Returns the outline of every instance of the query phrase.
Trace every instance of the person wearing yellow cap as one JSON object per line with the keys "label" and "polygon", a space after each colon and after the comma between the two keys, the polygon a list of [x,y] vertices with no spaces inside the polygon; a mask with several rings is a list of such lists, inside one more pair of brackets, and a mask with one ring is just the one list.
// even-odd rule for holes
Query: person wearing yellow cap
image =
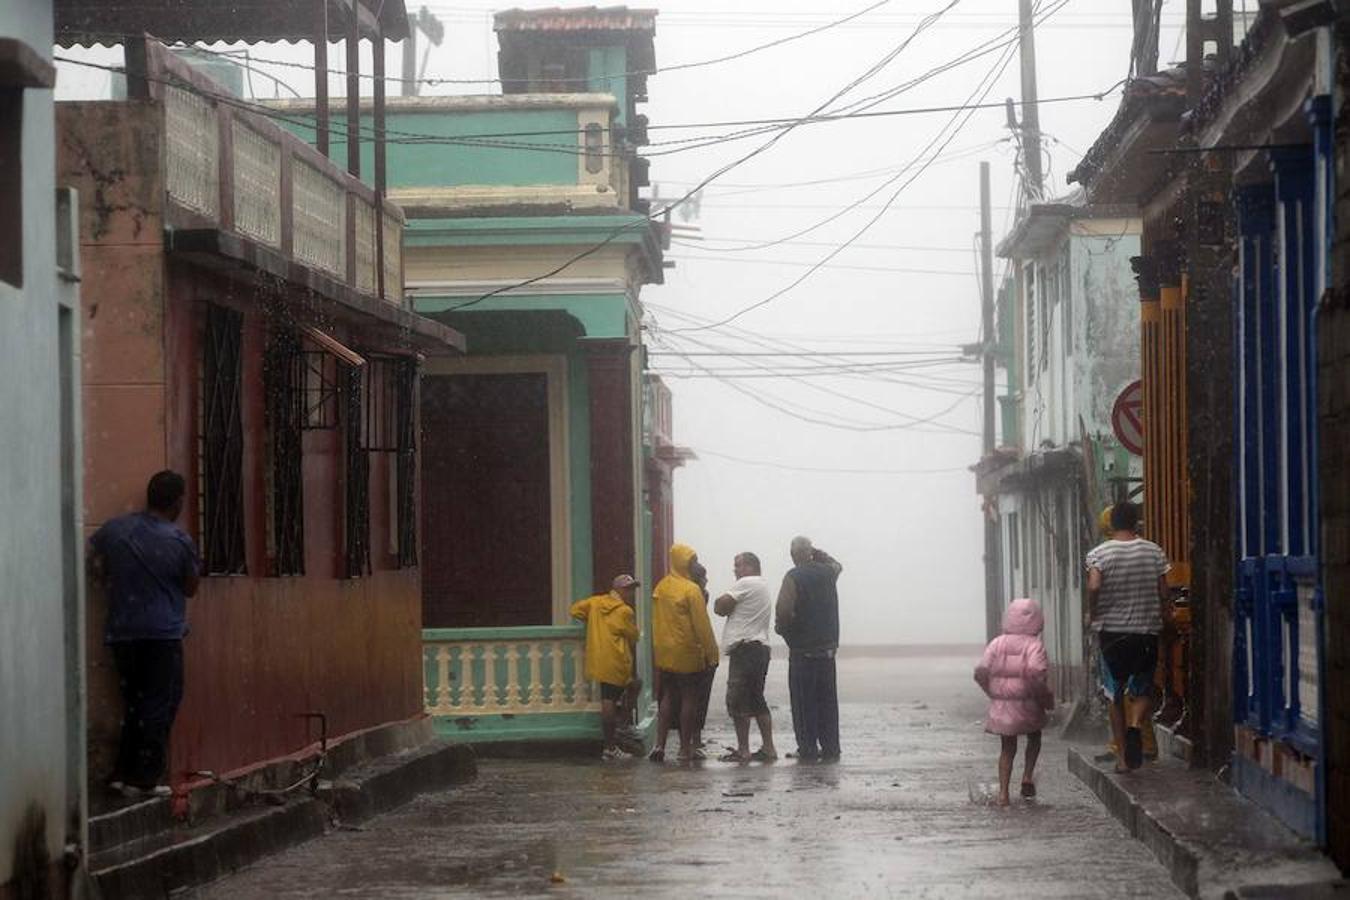
{"label": "person wearing yellow cap", "polygon": [[586,622],[586,637],[584,673],[588,680],[599,683],[601,695],[601,713],[604,742],[603,759],[619,759],[630,755],[617,746],[618,703],[633,680],[634,664],[634,647],[640,636],[633,607],[635,593],[639,582],[630,575],[623,574],[614,578],[609,592],[592,596],[574,603],[570,610],[571,617]]}

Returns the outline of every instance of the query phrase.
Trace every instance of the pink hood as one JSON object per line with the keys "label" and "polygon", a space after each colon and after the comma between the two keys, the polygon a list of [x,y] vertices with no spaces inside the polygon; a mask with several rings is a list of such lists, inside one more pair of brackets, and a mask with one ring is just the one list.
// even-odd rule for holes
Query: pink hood
{"label": "pink hood", "polygon": [[1040,731],[1047,722],[1047,710],[1053,706],[1053,696],[1048,683],[1048,657],[1040,636],[1045,621],[1038,604],[1026,598],[1014,601],[1005,612],[1003,622],[1004,633],[989,643],[975,672],[975,679],[991,700],[986,726],[988,732],[1003,735],[1019,735]]}
{"label": "pink hood", "polygon": [[1002,629],[1004,634],[1033,636],[1041,634],[1044,628],[1044,616],[1038,604],[1033,600],[1026,598],[1022,598],[1013,601],[1005,611],[1002,622]]}

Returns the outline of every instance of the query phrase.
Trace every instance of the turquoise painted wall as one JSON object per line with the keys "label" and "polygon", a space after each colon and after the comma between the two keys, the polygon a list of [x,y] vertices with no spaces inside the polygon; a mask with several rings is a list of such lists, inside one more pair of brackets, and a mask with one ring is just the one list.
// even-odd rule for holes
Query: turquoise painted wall
{"label": "turquoise painted wall", "polygon": [[613,338],[626,336],[629,307],[626,296],[619,294],[595,294],[551,295],[497,295],[459,313],[452,311],[472,298],[460,296],[419,296],[414,299],[414,310],[420,314],[434,316],[445,313],[447,323],[467,334],[471,352],[490,349],[494,352],[543,352],[538,350],[531,351],[526,347],[539,347],[541,338],[547,341],[547,336],[535,334],[493,335],[474,340],[474,334],[479,330],[475,321],[494,312],[531,312],[559,311],[574,319],[582,331],[574,337]]}
{"label": "turquoise painted wall", "polygon": [[588,58],[588,91],[611,94],[619,100],[619,108],[615,121],[621,126],[627,125],[628,93],[628,59],[627,48],[622,46],[591,48]]}
{"label": "turquoise painted wall", "polygon": [[[386,119],[388,180],[390,187],[426,187],[430,186],[576,184],[577,178],[577,119],[575,109],[540,109],[464,112],[390,113]],[[541,131],[556,132],[560,134],[505,137],[480,145],[420,141],[412,135],[430,135],[436,138],[460,139],[487,134],[511,134]],[[347,161],[345,119],[335,117],[330,138],[330,158],[344,169]],[[372,116],[362,116],[362,179],[370,184],[373,171]],[[288,115],[282,124],[311,145],[315,140],[312,115]]]}

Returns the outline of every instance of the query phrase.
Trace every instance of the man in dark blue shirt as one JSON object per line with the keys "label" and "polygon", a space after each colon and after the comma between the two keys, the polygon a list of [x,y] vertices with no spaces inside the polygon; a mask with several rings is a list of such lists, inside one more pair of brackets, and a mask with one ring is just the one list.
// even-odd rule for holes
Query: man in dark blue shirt
{"label": "man in dark blue shirt", "polygon": [[148,483],[146,510],[110,519],[90,539],[92,573],[105,589],[108,605],[105,639],[114,656],[125,706],[116,770],[109,787],[125,795],[168,794],[168,787],[160,784],[166,770],[168,739],[183,692],[182,638],[187,634],[186,599],[196,594],[201,566],[193,540],[175,524],[182,511],[186,483],[182,476],[169,470],[155,474]]}

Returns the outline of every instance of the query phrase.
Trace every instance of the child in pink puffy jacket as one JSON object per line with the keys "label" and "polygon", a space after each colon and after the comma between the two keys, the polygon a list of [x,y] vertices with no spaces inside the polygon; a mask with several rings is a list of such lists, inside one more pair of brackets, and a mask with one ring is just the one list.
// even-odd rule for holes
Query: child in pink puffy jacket
{"label": "child in pink puffy jacket", "polygon": [[1054,705],[1053,694],[1048,684],[1048,657],[1040,636],[1044,625],[1043,614],[1034,600],[1016,599],[1004,613],[1002,634],[989,643],[975,672],[975,680],[991,699],[985,731],[1001,736],[1002,743],[999,765],[999,786],[998,805],[1009,805],[1009,788],[1019,735],[1027,735],[1025,764],[1020,795],[1028,800],[1035,797],[1034,771],[1041,745],[1041,732],[1047,721],[1047,713]]}

